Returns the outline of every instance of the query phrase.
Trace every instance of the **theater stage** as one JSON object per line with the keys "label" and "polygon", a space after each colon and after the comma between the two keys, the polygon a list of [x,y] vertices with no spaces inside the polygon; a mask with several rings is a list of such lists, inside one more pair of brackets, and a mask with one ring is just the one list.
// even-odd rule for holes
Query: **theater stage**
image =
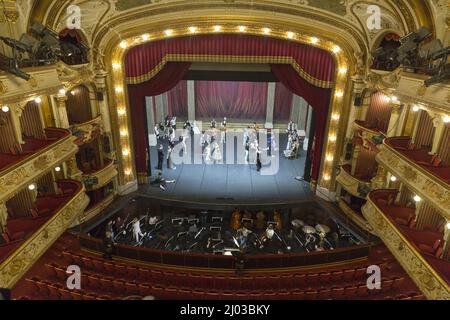
{"label": "theater stage", "polygon": [[[168,183],[165,192],[156,185],[149,184],[139,187],[139,194],[167,200],[177,200],[188,202],[242,205],[249,204],[259,204],[296,203],[304,201],[309,201],[314,197],[307,182],[295,180],[296,176],[303,176],[307,151],[301,149],[299,158],[291,160],[285,158],[280,149],[279,154],[279,171],[273,175],[262,175],[256,171],[256,164],[180,164],[176,165],[176,170],[167,169],[165,157],[163,165],[163,177],[167,180],[176,179],[175,183]],[[151,147],[152,176],[156,174],[157,156],[157,147]],[[287,135],[281,133],[279,145],[283,150],[286,146]],[[167,155],[167,142],[163,140],[158,140],[163,143],[165,156]],[[189,139],[189,140],[192,144],[194,139]]]}

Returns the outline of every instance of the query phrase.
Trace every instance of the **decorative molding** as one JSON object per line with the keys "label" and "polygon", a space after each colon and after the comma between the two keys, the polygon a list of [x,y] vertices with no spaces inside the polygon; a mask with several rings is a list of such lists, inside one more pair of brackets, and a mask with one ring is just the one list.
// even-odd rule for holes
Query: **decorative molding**
{"label": "decorative molding", "polygon": [[401,233],[372,201],[369,195],[367,203],[362,208],[363,215],[369,222],[382,240],[416,284],[428,299],[437,300],[450,300],[450,290],[448,285],[434,270],[414,247]]}
{"label": "decorative molding", "polygon": [[80,124],[73,125],[70,129],[72,133],[77,139],[77,144],[80,145],[91,142],[91,141],[100,136],[103,132],[103,123],[102,116],[100,115],[95,118],[87,122]]}
{"label": "decorative molding", "polygon": [[348,217],[361,228],[371,233],[376,236],[377,236],[377,234],[373,227],[369,224],[367,220],[364,219],[361,215],[357,213],[349,207],[349,206],[344,200],[340,199],[338,199],[338,204],[343,213]]}
{"label": "decorative molding", "polygon": [[34,181],[52,169],[75,155],[78,151],[78,147],[74,144],[75,137],[68,135],[68,136],[41,150],[13,166],[0,172],[0,201],[6,201],[13,197],[14,195]]}
{"label": "decorative molding", "polygon": [[381,150],[376,156],[377,162],[398,178],[403,183],[410,189],[416,193],[424,199],[444,216],[448,220],[450,220],[450,190],[449,185],[442,180],[423,169],[418,165],[414,163],[394,149],[384,144],[381,146]]}
{"label": "decorative molding", "polygon": [[[84,174],[83,176],[83,180],[87,189],[90,190],[95,190],[100,188],[104,186],[109,183],[112,179],[118,175],[118,171],[117,171],[113,162],[112,161],[103,168],[95,172],[88,174]],[[90,185],[89,181],[96,181],[95,183],[91,184]]]}
{"label": "decorative molding", "polygon": [[358,179],[354,177],[344,169],[342,167],[336,179],[337,183],[339,183],[346,191],[354,196],[362,199],[366,199],[366,193],[362,193],[362,190],[372,191],[371,182],[363,181]]}
{"label": "decorative molding", "polygon": [[5,288],[12,288],[15,284],[39,258],[61,235],[85,209],[89,202],[89,197],[85,194],[84,188],[74,196],[70,202],[69,202],[51,218],[40,228],[0,265],[0,287]]}
{"label": "decorative molding", "polygon": [[81,214],[76,222],[72,227],[76,225],[82,224],[90,220],[98,215],[112,203],[115,197],[115,193],[111,193],[91,208],[88,209]]}

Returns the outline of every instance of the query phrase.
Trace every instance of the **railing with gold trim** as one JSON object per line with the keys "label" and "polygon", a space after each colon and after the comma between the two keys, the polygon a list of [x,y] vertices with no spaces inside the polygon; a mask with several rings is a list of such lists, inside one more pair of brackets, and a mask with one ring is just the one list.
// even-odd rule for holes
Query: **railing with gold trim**
{"label": "railing with gold trim", "polygon": [[450,186],[445,182],[405,156],[388,144],[387,145],[386,138],[381,147],[381,151],[376,156],[376,161],[394,175],[411,190],[416,193],[442,214],[447,220],[450,220]]}
{"label": "railing with gold trim", "polygon": [[340,199],[338,199],[338,203],[339,207],[345,215],[349,218],[360,227],[365,230],[375,235],[377,235],[373,228],[364,217],[359,214],[352,209],[344,200]]}
{"label": "railing with gold trim", "polygon": [[[370,146],[374,146],[378,148],[378,147],[382,140],[381,141],[380,137],[385,137],[383,133],[377,130],[374,130],[365,126],[365,122],[360,120],[355,120],[353,124],[355,130],[357,130],[361,131],[361,138],[363,139],[363,143],[365,147],[369,148]],[[376,142],[378,138],[380,143],[376,143]]]}
{"label": "railing with gold trim", "polygon": [[83,181],[85,185],[88,190],[95,190],[100,188],[104,186],[112,180],[118,173],[114,164],[112,161],[109,161],[103,168],[93,172],[87,174],[83,174]]}
{"label": "railing with gold trim", "polygon": [[376,231],[378,235],[396,258],[426,297],[433,300],[440,299],[450,300],[450,289],[448,284],[433,268],[423,257],[418,251],[413,244],[411,244],[377,205],[373,199],[373,195],[380,192],[384,192],[387,190],[377,190],[371,192],[367,198],[367,202],[362,208],[362,213]]}
{"label": "railing with gold trim", "polygon": [[89,142],[100,136],[102,132],[102,128],[103,122],[101,115],[100,115],[95,118],[91,120],[84,123],[71,125],[72,134],[77,137],[77,144],[81,145]]}
{"label": "railing with gold trim", "polygon": [[53,129],[67,132],[67,135],[48,146],[39,150],[33,154],[13,165],[8,167],[0,173],[0,203],[8,200],[12,197],[20,190],[24,188],[57,165],[68,160],[78,152],[78,146],[74,143],[75,137],[71,136],[66,129]]}
{"label": "railing with gold trim", "polygon": [[113,202],[115,195],[116,194],[112,193],[108,195],[98,203],[93,206],[89,208],[82,214],[79,217],[77,224],[81,224],[93,218],[103,211],[106,208]]}
{"label": "railing with gold trim", "polygon": [[370,181],[364,181],[357,178],[351,175],[348,171],[348,167],[343,165],[336,179],[337,182],[348,192],[354,196],[360,198],[365,199],[368,192],[372,190]]}
{"label": "railing with gold trim", "polygon": [[77,185],[77,189],[74,193],[73,197],[59,210],[41,227],[35,232],[17,249],[3,262],[0,265],[0,287],[5,288],[12,288],[15,284],[39,258],[61,235],[85,209],[89,203],[89,199],[85,193],[84,185],[76,181],[66,180]]}

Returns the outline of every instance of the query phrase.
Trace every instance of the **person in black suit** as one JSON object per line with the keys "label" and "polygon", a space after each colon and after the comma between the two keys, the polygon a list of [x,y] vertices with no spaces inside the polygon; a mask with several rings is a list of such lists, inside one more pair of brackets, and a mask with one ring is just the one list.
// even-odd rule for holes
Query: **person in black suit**
{"label": "person in black suit", "polygon": [[158,148],[158,162],[157,169],[161,171],[162,171],[164,156],[163,146],[160,144]]}
{"label": "person in black suit", "polygon": [[259,172],[261,169],[262,165],[260,155],[261,151],[260,151],[259,147],[257,147],[256,154],[256,163],[257,171]]}

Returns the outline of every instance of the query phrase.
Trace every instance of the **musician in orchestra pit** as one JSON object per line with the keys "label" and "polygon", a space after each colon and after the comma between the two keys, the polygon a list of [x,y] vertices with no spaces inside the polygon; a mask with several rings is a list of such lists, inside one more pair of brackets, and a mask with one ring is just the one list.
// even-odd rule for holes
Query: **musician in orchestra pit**
{"label": "musician in orchestra pit", "polygon": [[150,226],[154,226],[158,221],[158,217],[156,216],[151,216],[149,219],[149,224]]}
{"label": "musician in orchestra pit", "polygon": [[132,222],[132,227],[134,239],[135,239],[136,243],[138,243],[140,242],[140,238],[138,237],[143,237],[144,235],[141,230],[140,226],[140,222],[138,218],[134,218]]}
{"label": "musician in orchestra pit", "polygon": [[271,224],[267,227],[266,232],[266,236],[268,240],[272,240],[273,237],[275,232],[272,224]]}
{"label": "musician in orchestra pit", "polygon": [[112,233],[110,231],[106,231],[105,234],[102,245],[103,245],[103,258],[105,259],[112,260],[112,255],[114,246],[114,242]]}

